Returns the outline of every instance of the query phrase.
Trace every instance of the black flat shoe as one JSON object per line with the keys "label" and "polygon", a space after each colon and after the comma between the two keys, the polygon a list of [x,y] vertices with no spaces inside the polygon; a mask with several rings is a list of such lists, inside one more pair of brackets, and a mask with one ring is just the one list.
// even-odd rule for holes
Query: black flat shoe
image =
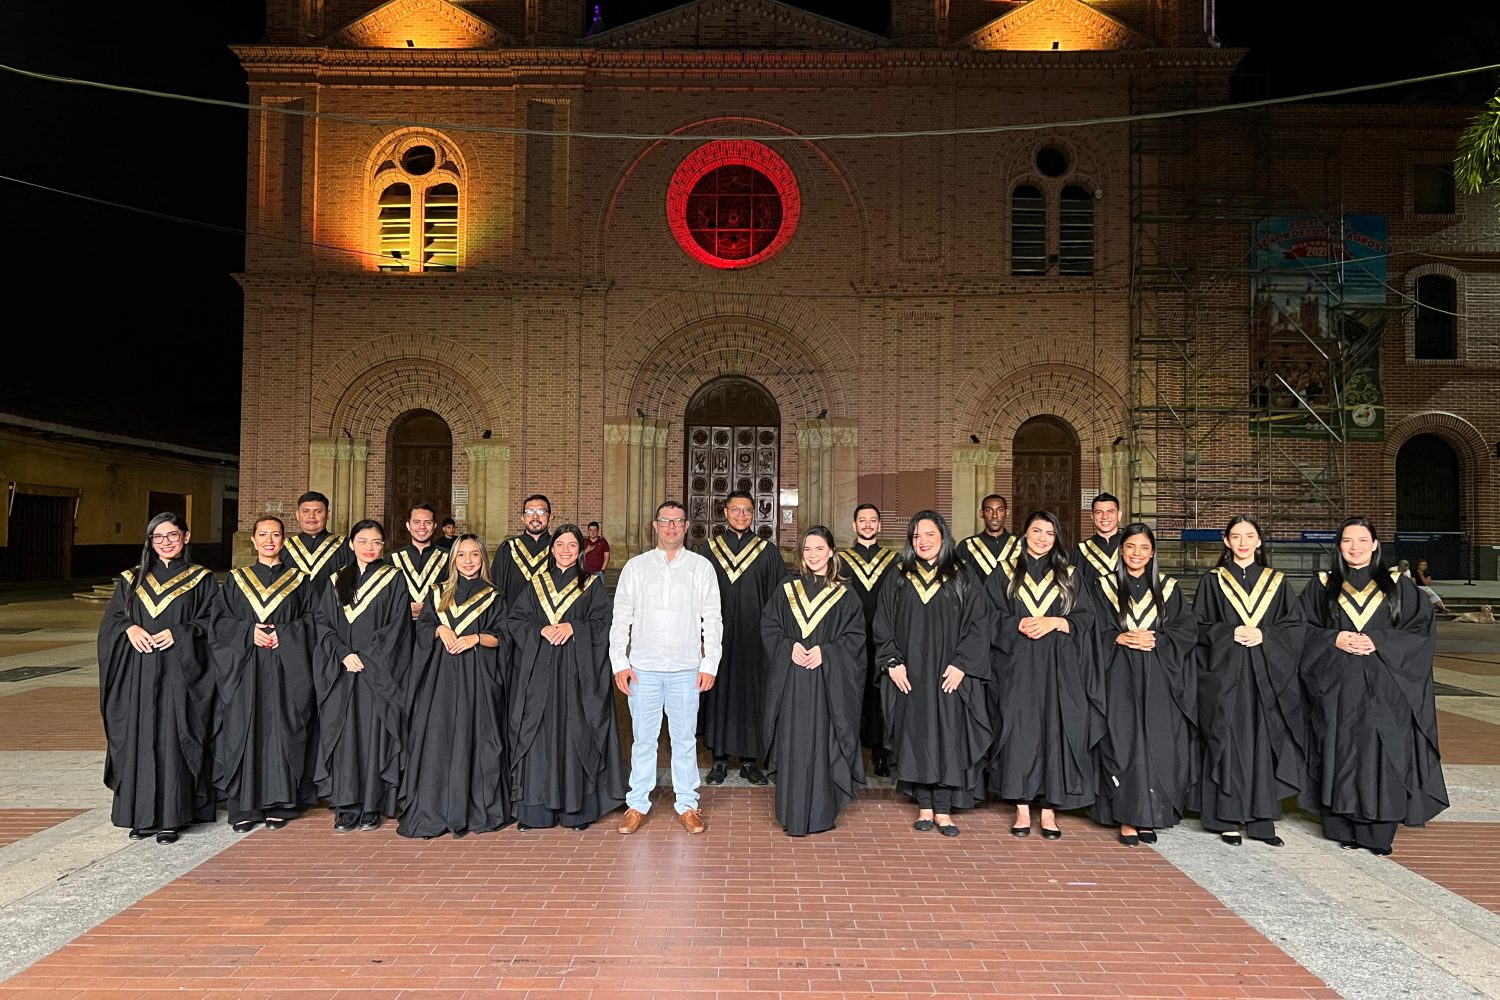
{"label": "black flat shoe", "polygon": [[156,843],[163,845],[169,845],[177,842],[179,838],[178,833],[174,830],[165,830],[157,833],[155,836]]}
{"label": "black flat shoe", "polygon": [[1060,829],[1050,829],[1042,826],[1041,831],[1042,838],[1048,840],[1058,840],[1062,838],[1063,834]]}
{"label": "black flat shoe", "polygon": [[754,763],[743,763],[740,769],[740,776],[753,785],[761,786],[768,784],[768,779],[764,772]]}
{"label": "black flat shoe", "polygon": [[1353,841],[1344,841],[1339,843],[1342,849],[1351,851],[1360,849],[1360,845]]}
{"label": "black flat shoe", "polygon": [[1370,853],[1378,857],[1386,857],[1392,854],[1392,849],[1388,848],[1369,848]]}
{"label": "black flat shoe", "polygon": [[281,829],[287,825],[289,819],[283,818],[268,818],[265,822],[266,828],[272,830],[277,830]]}
{"label": "black flat shoe", "polygon": [[1252,837],[1251,839],[1271,847],[1282,847],[1285,843],[1283,839],[1278,836],[1274,835],[1267,838]]}
{"label": "black flat shoe", "polygon": [[131,829],[128,835],[130,840],[137,841],[148,839],[151,835],[149,832],[139,829]]}
{"label": "black flat shoe", "polygon": [[517,832],[522,832],[529,831],[533,829],[530,825],[518,822],[516,825]]}
{"label": "black flat shoe", "polygon": [[588,822],[579,824],[570,829],[580,832],[588,830],[592,824],[592,822]]}
{"label": "black flat shoe", "polygon": [[882,760],[875,763],[873,771],[874,775],[880,777],[891,777],[891,772],[890,767],[887,761]]}
{"label": "black flat shoe", "polygon": [[913,829],[918,832],[930,832],[936,828],[936,823],[932,820],[919,819],[913,823]]}
{"label": "black flat shoe", "polygon": [[1138,835],[1140,843],[1148,845],[1153,845],[1157,843],[1157,833],[1153,830],[1139,830]]}
{"label": "black flat shoe", "polygon": [[255,821],[248,820],[238,822],[231,824],[232,831],[238,833],[247,833],[253,830],[258,823]]}
{"label": "black flat shoe", "polygon": [[1242,836],[1238,833],[1220,833],[1221,841],[1228,846],[1238,847],[1242,845]]}
{"label": "black flat shoe", "polygon": [[722,784],[727,779],[727,764],[724,762],[715,761],[711,767],[706,773],[704,779],[707,784],[716,785]]}
{"label": "black flat shoe", "polygon": [[334,826],[334,830],[341,833],[354,831],[358,825],[359,819],[358,814],[348,813],[337,813],[335,819]]}
{"label": "black flat shoe", "polygon": [[378,829],[381,825],[381,816],[377,813],[365,813],[361,815],[358,825],[358,829],[362,831],[372,831]]}
{"label": "black flat shoe", "polygon": [[1031,827],[1029,826],[1011,826],[1010,831],[1012,836],[1018,838],[1024,838],[1029,836],[1031,832]]}
{"label": "black flat shoe", "polygon": [[1122,833],[1118,835],[1118,842],[1124,846],[1132,848],[1137,847],[1141,841],[1139,834],[1126,835]]}
{"label": "black flat shoe", "polygon": [[956,837],[960,835],[960,828],[955,824],[950,823],[945,825],[937,825],[938,833],[946,837]]}

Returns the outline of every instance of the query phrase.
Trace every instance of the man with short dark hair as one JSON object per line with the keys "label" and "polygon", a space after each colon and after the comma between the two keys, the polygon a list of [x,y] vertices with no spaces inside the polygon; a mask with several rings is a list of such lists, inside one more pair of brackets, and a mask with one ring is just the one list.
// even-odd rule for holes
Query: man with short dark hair
{"label": "man with short dark hair", "polygon": [[522,532],[505,540],[496,548],[492,566],[492,581],[503,596],[508,607],[513,605],[524,589],[545,566],[552,539],[549,529],[551,510],[549,497],[538,493],[526,498],[522,506]]}
{"label": "man with short dark hair", "polygon": [[1116,497],[1106,492],[1101,492],[1091,502],[1091,515],[1095,532],[1090,538],[1082,540],[1075,548],[1073,555],[1074,565],[1081,567],[1092,576],[1113,575],[1116,571],[1120,538],[1119,533],[1120,503]]}
{"label": "man with short dark hair", "polygon": [[856,507],[853,516],[854,544],[840,552],[844,566],[849,572],[848,584],[859,597],[863,608],[866,626],[866,679],[864,684],[860,734],[862,745],[870,750],[875,776],[890,777],[889,754],[885,746],[884,721],[877,680],[885,671],[876,672],[873,624],[880,592],[893,575],[898,552],[879,543],[881,524],[879,509],[873,504],[863,503]]}
{"label": "man with short dark hair", "polygon": [[332,574],[355,559],[352,550],[345,542],[346,537],[326,531],[329,509],[329,499],[318,491],[307,491],[298,498],[295,514],[299,530],[286,540],[284,551],[295,567],[307,577],[314,595],[319,594],[330,583]]}
{"label": "man with short dark hair", "polygon": [[1005,528],[1009,505],[1003,496],[991,493],[982,500],[979,513],[984,526],[982,532],[965,539],[959,546],[960,559],[976,571],[981,581],[986,580],[1002,562],[1013,565],[1017,554],[1018,539]]}
{"label": "man with short dark hair", "polygon": [[608,568],[610,557],[610,544],[601,536],[599,521],[590,521],[586,527],[586,537],[582,554],[583,572],[590,574],[602,573]]}
{"label": "man with short dark hair", "polygon": [[445,517],[439,524],[440,533],[434,543],[439,548],[450,553],[458,534],[456,522],[452,517]]}
{"label": "man with short dark hair", "polygon": [[418,619],[429,596],[439,589],[449,553],[432,542],[436,527],[436,511],[428,503],[416,503],[410,509],[405,527],[411,539],[409,544],[391,555],[391,561],[404,575],[410,601],[411,616],[414,621]]}

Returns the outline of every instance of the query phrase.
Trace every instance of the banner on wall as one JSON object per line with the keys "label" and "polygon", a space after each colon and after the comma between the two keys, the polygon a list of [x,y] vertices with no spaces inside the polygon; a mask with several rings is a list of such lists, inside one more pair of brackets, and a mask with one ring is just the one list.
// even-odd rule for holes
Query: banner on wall
{"label": "banner on wall", "polygon": [[1323,439],[1333,431],[1352,441],[1383,441],[1384,415],[1380,351],[1388,316],[1386,297],[1387,218],[1383,215],[1349,215],[1339,219],[1311,215],[1271,217],[1256,222],[1252,258],[1250,371],[1252,404],[1258,412],[1252,419],[1252,432],[1286,438]]}

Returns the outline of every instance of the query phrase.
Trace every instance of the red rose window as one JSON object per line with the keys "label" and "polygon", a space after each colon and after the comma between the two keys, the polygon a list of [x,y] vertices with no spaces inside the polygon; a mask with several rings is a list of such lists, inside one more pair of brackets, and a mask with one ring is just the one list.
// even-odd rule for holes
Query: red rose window
{"label": "red rose window", "polygon": [[714,142],[699,148],[687,157],[675,172],[667,193],[668,224],[679,244],[693,258],[712,267],[731,269],[753,265],[774,256],[787,244],[795,231],[800,210],[800,197],[792,172],[782,157],[764,144],[743,140]]}

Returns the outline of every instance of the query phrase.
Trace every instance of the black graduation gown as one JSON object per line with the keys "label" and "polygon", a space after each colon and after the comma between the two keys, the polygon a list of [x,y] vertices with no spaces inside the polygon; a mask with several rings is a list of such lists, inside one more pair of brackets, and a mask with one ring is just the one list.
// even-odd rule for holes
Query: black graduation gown
{"label": "black graduation gown", "polygon": [[[1063,612],[1063,596],[1049,557],[1038,559],[1024,554],[1026,576],[1014,598],[1009,593],[1014,564],[1002,564],[985,585],[996,614],[992,638],[996,658],[997,692],[993,702],[999,714],[990,770],[990,790],[1003,800],[1028,803],[1040,797],[1044,806],[1068,809],[1089,806],[1096,798],[1098,773],[1094,754],[1104,728],[1104,688],[1097,644],[1094,599],[1088,570],[1069,569],[1077,594],[1070,610]],[[1022,617],[1066,617],[1070,631],[1055,631],[1033,641],[1017,629]]]}
{"label": "black graduation gown", "polygon": [[444,624],[461,637],[485,633],[504,640],[504,604],[495,588],[481,579],[459,579],[451,608],[437,612],[438,595],[430,595],[418,620],[408,690],[408,755],[401,780],[399,834],[410,837],[432,837],[452,832],[455,836],[498,830],[511,821],[510,776],[505,742],[501,647],[476,646],[457,655],[450,654],[435,633]]}
{"label": "black graduation gown", "polygon": [[[217,583],[209,570],[177,558],[168,565],[155,558],[141,589],[132,589],[137,569],[125,570],[105,611],[97,643],[101,713],[107,742],[104,782],[113,792],[112,823],[119,827],[143,830],[177,829],[195,822],[212,822],[216,811],[210,739],[213,714],[214,678],[207,631]],[[169,628],[175,641],[170,648],[146,653],[136,652],[125,635],[130,625],[138,625],[153,634]]]}
{"label": "black graduation gown", "polygon": [[507,608],[514,604],[537,574],[545,568],[553,536],[547,532],[534,540],[527,532],[505,539],[496,550],[492,563],[491,577],[502,596]]}
{"label": "black graduation gown", "polygon": [[[1283,574],[1253,563],[1248,567],[1220,567],[1203,576],[1196,592],[1199,727],[1204,755],[1200,775],[1199,807],[1205,829],[1225,833],[1238,824],[1273,822],[1281,816],[1281,800],[1297,794],[1306,781],[1305,732],[1302,697],[1297,671],[1306,628],[1299,604]],[[1250,648],[1233,641],[1234,629],[1243,623],[1261,629],[1263,644]]]}
{"label": "black graduation gown", "polygon": [[[359,578],[352,606],[341,605],[331,584],[320,597],[316,612],[317,650],[313,668],[320,728],[316,779],[318,793],[337,811],[395,815],[400,781],[407,676],[412,654],[412,624],[408,596],[400,570],[382,561],[368,565]],[[342,660],[351,652],[358,653],[365,669],[357,673],[346,670]]]}
{"label": "black graduation gown", "polygon": [[974,569],[982,582],[987,582],[1000,563],[1013,563],[1016,557],[1020,539],[1006,531],[998,536],[991,536],[983,532],[964,539],[958,547],[959,558]]}
{"label": "black graduation gown", "polygon": [[417,549],[415,545],[409,544],[391,555],[390,562],[403,572],[409,601],[416,604],[426,604],[442,585],[449,558],[449,552],[434,544],[429,545],[424,549]]}
{"label": "black graduation gown", "polygon": [[[984,800],[983,766],[994,736],[986,692],[991,676],[990,636],[992,627],[991,609],[975,573],[963,567],[959,576],[939,584],[935,569],[918,560],[914,568],[894,577],[882,591],[875,621],[878,664],[905,663],[911,691],[903,694],[890,679],[887,671],[880,682],[886,729],[886,746],[893,755],[892,770],[899,791],[911,795],[915,784],[952,787],[952,806],[968,809]],[[951,664],[966,673],[955,692],[941,691],[942,673]]]}
{"label": "black graduation gown", "polygon": [[[1326,601],[1327,574],[1319,574],[1304,591],[1300,602],[1308,623],[1300,670],[1309,705],[1309,787],[1303,797],[1304,806],[1347,822],[1324,827],[1386,824],[1386,834],[1368,843],[1363,830],[1335,837],[1360,842],[1362,846],[1389,849],[1395,823],[1421,827],[1449,805],[1440,759],[1433,685],[1435,641],[1433,607],[1407,577],[1395,577],[1400,607],[1394,611],[1365,568],[1349,571],[1335,612],[1330,614]],[[1339,630],[1362,632],[1375,642],[1375,652],[1364,657],[1340,651],[1334,643]]]}
{"label": "black graduation gown", "polygon": [[[518,821],[532,827],[577,826],[593,822],[623,804],[626,788],[617,724],[609,650],[612,604],[601,574],[581,574],[576,565],[565,571],[543,570],[510,608],[505,627],[516,648],[509,704],[509,736],[513,754],[511,768]],[[572,624],[573,636],[556,647],[542,637],[541,628],[551,624]]]}
{"label": "black graduation gown", "polygon": [[307,578],[306,584],[313,599],[331,584],[332,574],[355,560],[355,556],[345,536],[331,533],[325,530],[314,536],[299,532],[292,535],[286,541],[284,553],[294,567]]}
{"label": "black graduation gown", "polygon": [[[1115,581],[1099,577],[1098,622],[1100,653],[1104,663],[1106,727],[1099,749],[1101,788],[1089,815],[1102,824],[1157,829],[1175,826],[1194,804],[1199,758],[1197,731],[1197,667],[1194,655],[1197,639],[1197,620],[1174,579],[1161,580],[1164,602],[1159,614],[1151,595],[1148,579],[1127,575],[1128,603],[1125,625],[1120,624]],[[1135,627],[1153,630],[1157,647],[1149,652],[1118,645],[1118,635]]]}
{"label": "black graduation gown", "polygon": [[728,530],[696,548],[697,553],[710,561],[717,575],[723,620],[723,651],[715,685],[700,697],[699,735],[716,756],[736,756],[746,762],[761,756],[766,679],[765,653],[760,631],[761,616],[767,602],[789,574],[775,544],[748,531],[743,536]]}
{"label": "black graduation gown", "polygon": [[1072,554],[1072,563],[1075,568],[1086,571],[1085,576],[1089,577],[1114,574],[1117,567],[1121,532],[1117,531],[1109,538],[1096,534],[1076,545]]}
{"label": "black graduation gown", "polygon": [[[768,668],[764,741],[767,772],[776,783],[776,816],[789,835],[801,836],[833,829],[839,811],[865,782],[859,737],[862,694],[866,678],[864,614],[849,586],[828,589],[822,577],[804,577],[785,582],[763,609],[762,634]],[[794,643],[821,649],[823,663],[813,670],[798,665],[790,659]]]}
{"label": "black graduation gown", "polygon": [[893,577],[897,558],[896,550],[879,544],[868,546],[856,543],[853,547],[841,550],[840,554],[848,577],[846,584],[858,598],[864,615],[866,676],[862,688],[862,701],[860,725],[860,738],[862,745],[880,754],[884,753],[885,728],[881,708],[879,679],[883,672],[877,663],[873,624],[880,592]]}
{"label": "black graduation gown", "polygon": [[[230,822],[288,817],[317,800],[312,780],[310,745],[315,704],[312,665],[314,647],[313,608],[315,597],[305,577],[285,560],[270,566],[259,563],[234,569],[218,591],[212,609],[210,633],[218,693],[218,726],[215,741],[215,785],[228,803]],[[253,645],[252,633],[260,622],[274,624],[278,645],[274,650]]]}

